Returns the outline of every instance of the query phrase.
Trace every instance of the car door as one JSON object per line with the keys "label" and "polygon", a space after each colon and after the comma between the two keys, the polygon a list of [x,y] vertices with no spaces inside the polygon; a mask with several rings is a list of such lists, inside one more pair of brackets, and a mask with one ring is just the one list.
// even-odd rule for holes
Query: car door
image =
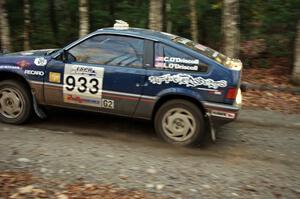
{"label": "car door", "polygon": [[[48,76],[45,80],[45,85],[51,84],[52,89],[45,86],[45,99],[48,104],[81,109],[85,109],[95,111],[106,112],[129,116],[133,114],[140,99],[143,85],[145,80],[144,55],[144,40],[139,38],[115,35],[96,35],[88,38],[80,43],[73,46],[66,52],[68,58],[64,62],[59,60],[54,60],[48,64],[47,69]],[[61,74],[60,80],[55,83],[55,76]],[[56,90],[52,84],[60,84]]]}
{"label": "car door", "polygon": [[182,94],[182,88],[189,89],[189,92],[201,92],[201,94],[206,95],[208,89],[199,87],[195,88],[194,85],[189,85],[189,81],[195,82],[194,77],[208,78],[209,72],[208,74],[209,65],[200,59],[181,50],[172,46],[162,43],[158,42],[154,42],[151,46],[152,46],[154,55],[151,55],[152,63],[148,67],[146,78],[145,85],[149,85],[144,87],[142,96],[148,96],[147,101],[142,99],[139,105],[138,109],[136,113],[137,117],[144,118],[151,118],[151,115],[155,102],[149,100],[151,95],[153,97],[159,98],[166,94],[171,95],[178,95]]}

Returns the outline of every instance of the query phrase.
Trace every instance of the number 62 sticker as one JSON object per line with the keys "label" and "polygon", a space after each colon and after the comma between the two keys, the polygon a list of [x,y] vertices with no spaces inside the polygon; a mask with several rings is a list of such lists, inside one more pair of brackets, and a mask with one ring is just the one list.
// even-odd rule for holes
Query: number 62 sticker
{"label": "number 62 sticker", "polygon": [[102,99],[102,107],[105,108],[110,109],[114,109],[114,100]]}

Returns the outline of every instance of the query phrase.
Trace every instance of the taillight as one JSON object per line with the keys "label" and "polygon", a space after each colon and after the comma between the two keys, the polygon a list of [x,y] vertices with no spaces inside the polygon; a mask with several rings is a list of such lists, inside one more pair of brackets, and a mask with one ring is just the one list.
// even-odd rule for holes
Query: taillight
{"label": "taillight", "polygon": [[236,88],[229,88],[226,95],[226,99],[235,100],[236,98],[238,89]]}

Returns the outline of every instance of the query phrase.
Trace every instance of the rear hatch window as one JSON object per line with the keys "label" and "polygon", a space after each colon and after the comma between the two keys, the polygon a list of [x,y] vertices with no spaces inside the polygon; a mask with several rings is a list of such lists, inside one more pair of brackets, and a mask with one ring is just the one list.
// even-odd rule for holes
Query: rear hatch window
{"label": "rear hatch window", "polygon": [[201,54],[211,59],[212,59],[218,63],[221,64],[226,67],[233,70],[241,70],[242,68],[242,64],[240,60],[231,58],[217,51],[203,45],[199,44],[196,43],[188,39],[177,36],[173,36],[172,39],[173,41],[177,43],[185,46],[196,51]]}

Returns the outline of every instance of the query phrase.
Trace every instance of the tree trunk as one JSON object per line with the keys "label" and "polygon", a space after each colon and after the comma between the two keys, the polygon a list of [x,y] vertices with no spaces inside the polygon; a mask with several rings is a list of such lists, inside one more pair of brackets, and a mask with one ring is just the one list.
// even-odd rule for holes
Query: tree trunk
{"label": "tree trunk", "polygon": [[114,24],[116,19],[115,14],[115,1],[114,0],[110,0],[109,3],[109,11],[112,22],[112,24]]}
{"label": "tree trunk", "polygon": [[293,69],[292,80],[295,84],[300,85],[300,20],[298,20],[297,29],[297,33],[295,43],[294,60],[294,65]]}
{"label": "tree trunk", "polygon": [[59,36],[59,32],[57,23],[56,14],[56,8],[55,4],[56,6],[55,0],[48,0],[49,11],[50,17],[51,28],[52,30],[54,39],[57,46],[59,46],[58,38]]}
{"label": "tree trunk", "polygon": [[196,0],[189,0],[190,6],[190,12],[191,28],[191,32],[192,40],[197,43],[198,43],[198,22],[197,13]]}
{"label": "tree trunk", "polygon": [[79,0],[79,32],[79,36],[80,38],[83,37],[89,33],[89,21],[88,4],[88,0]]}
{"label": "tree trunk", "polygon": [[160,31],[162,31],[163,25],[163,20],[162,11],[163,9],[162,0],[150,0],[149,17],[149,28],[153,30]]}
{"label": "tree trunk", "polygon": [[168,33],[172,33],[172,21],[170,16],[171,10],[171,5],[170,0],[167,0],[166,3],[166,12],[165,10],[166,16],[166,30]]}
{"label": "tree trunk", "polygon": [[239,26],[238,28],[239,20],[239,0],[223,0],[223,16],[222,21],[223,41],[223,50],[226,55],[233,58],[237,58],[239,55],[240,35]]}
{"label": "tree trunk", "polygon": [[30,9],[30,5],[29,0],[24,0],[24,50],[29,50],[31,49],[30,44],[30,38],[31,24]]}
{"label": "tree trunk", "polygon": [[7,16],[8,16],[7,13],[5,6],[5,0],[0,0],[0,27],[2,51],[11,51],[10,31],[10,29]]}

